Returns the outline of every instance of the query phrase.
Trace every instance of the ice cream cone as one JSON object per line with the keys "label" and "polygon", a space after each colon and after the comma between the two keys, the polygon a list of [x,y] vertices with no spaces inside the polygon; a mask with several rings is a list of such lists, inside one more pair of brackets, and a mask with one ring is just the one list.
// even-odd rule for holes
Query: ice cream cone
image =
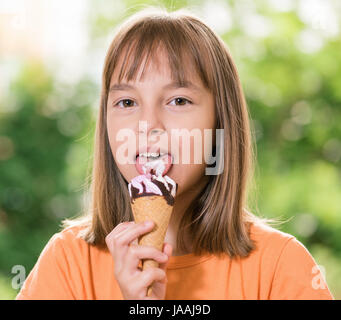
{"label": "ice cream cone", "polygon": [[[138,241],[139,245],[143,245],[150,246],[154,247],[161,251],[163,246],[164,241],[170,218],[172,213],[173,207],[172,205],[168,204],[164,196],[156,195],[152,195],[150,196],[145,196],[134,199],[134,201],[132,204],[132,209],[134,217],[136,223],[140,223],[147,220],[151,220],[155,223],[154,227],[152,231],[146,234],[139,237]],[[142,269],[145,270],[149,268],[154,268],[159,266],[158,262],[152,259],[145,259],[142,263]],[[151,284],[148,289],[147,296],[150,296],[151,292]]]}
{"label": "ice cream cone", "polygon": [[[136,223],[140,223],[149,220],[154,221],[154,228],[149,232],[138,237],[138,245],[152,246],[161,251],[162,251],[165,237],[171,215],[178,186],[176,182],[166,175],[162,175],[165,171],[165,163],[160,160],[145,163],[148,168],[143,165],[143,170],[144,174],[134,177],[128,185],[128,188],[131,200],[131,205],[134,217]],[[158,262],[152,259],[142,259],[142,270],[159,267]],[[152,292],[152,283],[147,289],[147,296],[150,296]]]}

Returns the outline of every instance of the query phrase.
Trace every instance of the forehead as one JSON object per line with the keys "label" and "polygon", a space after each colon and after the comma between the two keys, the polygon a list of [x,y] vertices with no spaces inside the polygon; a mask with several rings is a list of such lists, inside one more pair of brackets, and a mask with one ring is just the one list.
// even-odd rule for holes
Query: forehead
{"label": "forehead", "polygon": [[152,52],[147,52],[141,57],[135,57],[134,52],[128,52],[127,49],[122,50],[112,74],[111,79],[111,83],[116,82],[128,82],[134,80],[137,82],[144,81],[149,81],[158,78],[163,78],[182,83],[189,81],[197,84],[203,86],[202,82],[189,55],[185,54],[179,59],[180,63],[178,63],[179,67],[175,68],[175,64],[170,55],[167,51],[164,46],[160,45]]}

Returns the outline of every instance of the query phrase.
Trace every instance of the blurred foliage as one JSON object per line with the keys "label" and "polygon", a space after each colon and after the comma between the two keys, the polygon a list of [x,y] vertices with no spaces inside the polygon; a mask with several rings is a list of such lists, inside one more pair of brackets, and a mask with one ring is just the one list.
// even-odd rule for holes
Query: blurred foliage
{"label": "blurred foliage", "polygon": [[[11,85],[6,107],[7,112],[1,113],[0,124],[1,155],[0,176],[0,273],[9,278],[11,270],[14,265],[23,265],[27,270],[31,270],[43,247],[51,236],[56,231],[62,218],[76,215],[80,212],[83,198],[82,187],[85,181],[91,142],[88,135],[90,128],[94,121],[90,103],[84,100],[84,95],[88,96],[94,86],[89,80],[84,79],[74,88],[64,87],[53,80],[53,76],[48,74],[41,64],[37,62],[31,62],[23,67],[18,77]],[[2,276],[0,284],[0,289],[4,281]]]}
{"label": "blurred foliage", "polygon": [[[299,15],[299,1],[292,1],[294,10],[280,10],[273,7],[274,1],[140,1],[135,0],[95,2],[91,0],[88,21],[90,43],[89,48],[105,51],[114,29],[126,17],[147,5],[161,5],[173,10],[183,7],[204,12],[218,4],[225,6],[232,23],[227,23],[228,17],[224,19],[207,19],[224,40],[229,48],[238,68],[249,108],[257,150],[258,164],[255,177],[257,188],[250,198],[254,213],[269,217],[279,217],[287,222],[278,228],[294,235],[308,248],[318,264],[324,267],[328,284],[335,298],[341,299],[341,171],[340,167],[341,151],[341,75],[341,47],[340,34],[331,35],[322,23],[311,25]],[[16,295],[11,286],[11,268],[15,265],[24,265],[29,273],[47,241],[59,228],[60,221],[65,217],[76,216],[81,210],[84,185],[91,156],[95,121],[94,110],[100,93],[92,79],[83,79],[75,86],[66,85],[57,81],[39,62],[28,61],[11,85],[10,91],[0,105],[0,298],[12,299]],[[328,1],[338,8],[335,1]],[[334,12],[340,20],[340,12]]]}

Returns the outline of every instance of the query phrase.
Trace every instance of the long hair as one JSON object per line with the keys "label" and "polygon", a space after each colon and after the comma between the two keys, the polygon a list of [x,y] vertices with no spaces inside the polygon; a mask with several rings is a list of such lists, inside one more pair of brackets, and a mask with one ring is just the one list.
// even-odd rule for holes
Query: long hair
{"label": "long hair", "polygon": [[[193,241],[193,251],[195,255],[204,252],[215,254],[225,253],[232,257],[238,256],[245,257],[256,247],[250,237],[249,228],[251,224],[256,222],[267,223],[267,219],[262,219],[251,213],[248,204],[248,194],[253,176],[255,160],[255,142],[250,125],[248,110],[237,71],[226,44],[198,17],[183,9],[171,12],[158,8],[147,8],[135,14],[125,21],[116,32],[105,57],[98,119],[96,124],[93,165],[90,189],[91,201],[87,211],[80,219],[64,221],[64,226],[77,225],[83,226],[80,236],[91,245],[105,246],[105,236],[121,222],[134,220],[131,207],[127,183],[116,165],[110,147],[107,133],[106,118],[108,94],[111,77],[115,69],[120,67],[119,81],[123,78],[130,80],[135,78],[142,59],[153,59],[157,53],[158,45],[162,44],[167,53],[172,75],[180,83],[186,79],[186,67],[183,62],[190,57],[203,83],[212,93],[215,99],[216,117],[216,129],[224,129],[224,171],[220,174],[211,176],[207,185],[189,207],[183,216],[178,231],[177,246],[181,249],[185,248],[184,234],[189,232]],[[122,66],[118,65],[119,58],[125,53]]]}

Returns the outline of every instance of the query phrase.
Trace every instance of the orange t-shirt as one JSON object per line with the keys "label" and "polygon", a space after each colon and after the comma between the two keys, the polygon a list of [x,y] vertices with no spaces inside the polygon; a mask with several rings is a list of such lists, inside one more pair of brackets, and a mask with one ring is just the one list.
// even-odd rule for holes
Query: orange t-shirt
{"label": "orange t-shirt", "polygon": [[[260,225],[252,225],[250,236],[256,243],[256,247],[247,258],[230,259],[227,254],[220,257],[213,255],[198,256],[191,254],[170,257],[167,272],[167,283],[166,300],[191,300],[266,299],[334,299],[313,258],[301,242],[291,235],[271,227]],[[19,299],[123,299],[119,286],[114,275],[114,261],[109,251],[88,244],[82,239],[77,237],[78,227],[70,227],[54,235],[47,244],[16,298]]]}

